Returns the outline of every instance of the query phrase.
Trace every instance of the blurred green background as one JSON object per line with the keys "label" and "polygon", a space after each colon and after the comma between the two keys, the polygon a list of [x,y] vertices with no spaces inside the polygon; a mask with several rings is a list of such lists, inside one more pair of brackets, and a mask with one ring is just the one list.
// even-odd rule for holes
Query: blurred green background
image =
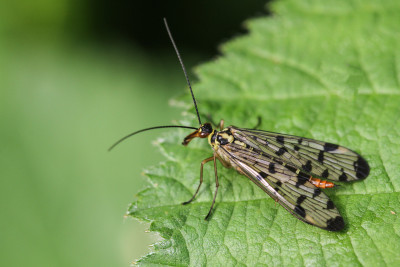
{"label": "blurred green background", "polygon": [[54,1],[46,0],[32,1],[0,1],[0,109],[1,127],[0,169],[1,181],[1,211],[0,266],[128,266],[130,262],[149,252],[148,245],[158,239],[155,235],[143,233],[147,226],[123,217],[128,205],[143,186],[144,178],[140,174],[145,167],[157,164],[162,158],[151,143],[158,135],[157,131],[137,136],[108,153],[107,148],[125,134],[146,127],[169,124],[175,119],[179,119],[181,110],[168,106],[169,99],[188,93],[182,72],[161,20],[166,16],[189,71],[195,65],[213,58],[218,54],[217,45],[243,32],[242,21],[247,18],[266,14],[264,1],[253,1],[242,6],[241,2],[223,1],[215,2],[208,0],[197,4],[183,1],[148,1],[144,3],[129,1]]}

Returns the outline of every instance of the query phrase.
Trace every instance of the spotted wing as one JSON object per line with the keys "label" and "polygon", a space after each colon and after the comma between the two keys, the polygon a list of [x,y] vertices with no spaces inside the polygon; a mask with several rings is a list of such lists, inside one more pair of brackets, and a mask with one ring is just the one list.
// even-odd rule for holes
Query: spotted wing
{"label": "spotted wing", "polygon": [[368,163],[357,153],[347,148],[337,145],[311,139],[288,135],[265,131],[237,128],[231,125],[230,129],[234,137],[247,145],[287,164],[301,169],[306,172],[314,176],[325,178],[336,181],[351,181],[365,179],[369,174],[370,169]]}
{"label": "spotted wing", "polygon": [[308,181],[309,175],[299,170],[297,172],[295,168],[288,168],[271,159],[268,155],[258,153],[250,149],[234,143],[230,143],[219,147],[217,152],[221,158],[230,160],[231,165],[237,170],[249,178],[262,189],[297,218],[305,222],[330,231],[338,231],[344,228],[344,222],[339,212],[331,200],[318,188],[317,188]]}

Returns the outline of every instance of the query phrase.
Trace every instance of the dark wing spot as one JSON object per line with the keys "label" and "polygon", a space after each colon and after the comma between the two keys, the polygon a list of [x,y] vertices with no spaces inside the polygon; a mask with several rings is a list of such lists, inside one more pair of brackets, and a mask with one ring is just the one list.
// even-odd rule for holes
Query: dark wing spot
{"label": "dark wing spot", "polygon": [[318,188],[316,189],[315,190],[312,197],[315,198],[320,195],[322,191]]}
{"label": "dark wing spot", "polygon": [[301,195],[297,200],[296,204],[297,203],[299,206],[306,198],[306,196],[305,195]]}
{"label": "dark wing spot", "polygon": [[277,138],[276,139],[278,143],[284,144],[284,137],[279,135],[275,137]]}
{"label": "dark wing spot", "polygon": [[302,169],[307,172],[311,172],[312,168],[311,164],[311,160],[308,160],[305,165],[302,165]]}
{"label": "dark wing spot", "polygon": [[333,202],[330,200],[327,202],[327,209],[333,209],[335,207]]}
{"label": "dark wing spot", "polygon": [[338,216],[333,219],[334,218],[332,218],[327,221],[327,225],[326,229],[330,231],[339,231],[343,229],[345,225],[344,222],[343,218],[340,216]]}
{"label": "dark wing spot", "polygon": [[297,170],[298,169],[294,167],[289,165],[284,166],[289,170],[295,173]]}
{"label": "dark wing spot", "polygon": [[345,175],[347,174],[343,172],[339,177],[339,181],[347,181],[348,179],[347,175]]}
{"label": "dark wing spot", "polygon": [[329,176],[329,172],[328,169],[325,169],[323,173],[322,172],[321,177],[326,178]]}
{"label": "dark wing spot", "polygon": [[287,149],[283,147],[280,147],[282,148],[278,148],[280,149],[274,153],[276,153],[276,155],[281,156],[286,152],[287,152]]}
{"label": "dark wing spot", "polygon": [[318,161],[321,163],[323,163],[324,159],[324,152],[322,151],[320,151],[318,157]]}
{"label": "dark wing spot", "polygon": [[301,144],[303,140],[304,139],[300,138],[298,140],[298,144]]}
{"label": "dark wing spot", "polygon": [[324,151],[329,151],[327,152],[332,151],[333,151],[337,149],[338,149],[339,146],[335,144],[329,143],[325,143],[324,147]]}
{"label": "dark wing spot", "polygon": [[277,181],[276,184],[277,186],[281,187],[282,186],[282,182],[281,181]]}
{"label": "dark wing spot", "polygon": [[299,151],[300,149],[301,148],[296,145],[294,145],[294,149],[295,151]]}
{"label": "dark wing spot", "polygon": [[282,162],[284,161],[279,160],[278,158],[272,157],[270,158],[275,161],[277,163],[281,165],[285,164]]}
{"label": "dark wing spot", "polygon": [[360,156],[359,156],[357,161],[354,164],[355,169],[356,173],[356,177],[360,179],[364,179],[369,175],[370,169],[368,163]]}
{"label": "dark wing spot", "polygon": [[262,178],[266,178],[267,176],[267,174],[261,171],[261,172],[258,173],[260,174]]}
{"label": "dark wing spot", "polygon": [[275,164],[274,163],[270,163],[269,166],[268,171],[272,174],[276,172],[275,168]]}
{"label": "dark wing spot", "polygon": [[303,172],[300,172],[297,176],[298,178],[304,180],[304,181],[308,181],[310,178],[311,177]]}
{"label": "dark wing spot", "polygon": [[304,208],[299,205],[297,205],[294,210],[297,214],[304,218],[306,214],[305,210],[304,209]]}
{"label": "dark wing spot", "polygon": [[299,174],[298,177],[297,181],[295,185],[297,188],[301,186],[302,185],[304,185],[307,181],[309,179],[303,179],[299,177]]}

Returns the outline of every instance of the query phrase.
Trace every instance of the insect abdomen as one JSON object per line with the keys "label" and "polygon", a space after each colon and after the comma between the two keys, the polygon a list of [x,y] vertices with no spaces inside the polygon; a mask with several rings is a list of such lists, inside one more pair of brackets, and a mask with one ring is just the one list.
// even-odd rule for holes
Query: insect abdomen
{"label": "insect abdomen", "polygon": [[325,180],[317,179],[319,178],[310,177],[309,181],[315,186],[319,188],[325,189],[326,188],[331,188],[335,187],[335,184],[331,182]]}

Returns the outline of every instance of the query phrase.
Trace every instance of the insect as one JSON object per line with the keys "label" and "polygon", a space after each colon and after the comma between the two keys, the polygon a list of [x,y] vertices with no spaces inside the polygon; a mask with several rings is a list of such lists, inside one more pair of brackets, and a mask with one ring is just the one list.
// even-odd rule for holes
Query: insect
{"label": "insect", "polygon": [[196,100],[184,65],[167,23],[166,19],[164,19],[165,26],[182,68],[189,87],[200,127],[172,125],[151,127],[134,132],[117,141],[109,150],[127,138],[144,131],[163,128],[183,128],[196,130],[185,137],[182,144],[186,147],[193,138],[207,138],[213,152],[212,156],[202,161],[200,167],[200,182],[192,198],[182,204],[186,205],[194,200],[203,182],[203,165],[213,160],[216,185],[214,195],[210,209],[205,219],[209,218],[213,210],[219,186],[216,161],[220,161],[224,167],[233,169],[247,177],[298,219],[309,224],[331,231],[338,231],[344,228],[344,221],[335,205],[321,189],[336,187],[335,183],[323,179],[328,179],[332,181],[348,182],[365,179],[369,175],[370,169],[365,159],[355,152],[347,148],[334,144],[301,137],[259,130],[239,128],[234,126],[225,127],[222,119],[219,125],[219,130],[213,128],[211,123],[202,123],[198,110]]}

